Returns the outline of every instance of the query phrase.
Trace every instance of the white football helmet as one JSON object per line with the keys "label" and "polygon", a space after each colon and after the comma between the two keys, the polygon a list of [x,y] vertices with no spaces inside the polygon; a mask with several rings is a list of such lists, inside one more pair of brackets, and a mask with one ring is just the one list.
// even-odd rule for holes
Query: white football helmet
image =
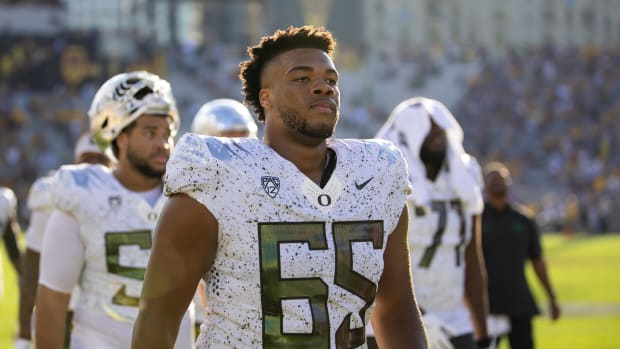
{"label": "white football helmet", "polygon": [[116,75],[107,80],[98,90],[94,97],[88,112],[93,139],[101,149],[106,149],[110,143],[120,134],[123,129],[143,114],[153,114],[168,115],[174,120],[173,137],[180,125],[180,119],[173,94],[169,83],[156,75],[145,71],[134,71]]}
{"label": "white football helmet", "polygon": [[214,136],[228,136],[228,133],[246,133],[246,137],[256,137],[257,131],[257,126],[248,108],[241,103],[232,99],[223,98],[210,101],[202,105],[202,106],[194,117],[191,128],[192,132],[203,135]]}
{"label": "white football helmet", "polygon": [[103,153],[99,147],[94,142],[92,138],[89,133],[83,133],[78,139],[75,145],[74,150],[74,159],[77,160],[81,154],[89,152],[96,153]]}

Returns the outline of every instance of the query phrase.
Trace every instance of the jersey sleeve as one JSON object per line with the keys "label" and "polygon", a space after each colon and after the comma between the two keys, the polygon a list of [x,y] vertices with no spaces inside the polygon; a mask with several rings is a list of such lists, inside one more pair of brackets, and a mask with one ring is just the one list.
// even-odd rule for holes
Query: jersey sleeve
{"label": "jersey sleeve", "polygon": [[476,158],[466,153],[461,155],[463,163],[464,163],[467,171],[473,178],[476,188],[473,189],[479,192],[476,196],[477,199],[470,203],[468,209],[469,212],[474,215],[478,215],[482,213],[484,206],[484,204],[482,192],[482,188],[484,188],[484,183],[481,166],[480,165]]}
{"label": "jersey sleeve", "polygon": [[54,208],[72,215],[76,212],[87,197],[87,193],[90,179],[86,166],[66,165],[60,168],[55,174],[53,178],[49,193],[51,197],[51,201]]}
{"label": "jersey sleeve", "polygon": [[51,214],[52,210],[34,210],[30,216],[30,220],[28,228],[26,232],[26,244],[27,248],[31,250],[36,252],[40,252],[45,231],[47,223]]}
{"label": "jersey sleeve", "polygon": [[164,191],[165,195],[169,196],[176,193],[183,193],[195,198],[197,192],[201,191],[210,192],[210,183],[217,183],[220,177],[220,171],[218,171],[218,163],[214,158],[208,144],[208,138],[194,134],[188,133],[181,138],[175,147],[167,164],[166,173],[164,181]]}
{"label": "jersey sleeve", "polygon": [[468,171],[471,175],[474,180],[481,188],[484,186],[484,182],[482,174],[482,170],[480,165],[476,158],[468,154],[463,154],[462,157]]}
{"label": "jersey sleeve", "polygon": [[48,220],[53,209],[53,201],[51,195],[51,188],[53,181],[52,177],[41,177],[34,182],[31,187],[28,196],[27,205],[31,212],[29,225],[26,232],[26,244],[28,248],[39,253],[42,245],[44,231]]}
{"label": "jersey sleeve", "polygon": [[84,251],[80,237],[80,231],[79,224],[75,218],[60,211],[54,211],[51,216],[45,233],[41,250],[39,283],[55,291],[69,294],[78,282],[84,262]]}
{"label": "jersey sleeve", "polygon": [[406,199],[412,192],[412,188],[408,178],[408,170],[406,162],[400,150],[392,142],[381,140],[380,144],[382,148],[379,154],[380,163],[385,165],[386,172],[384,176],[386,184],[388,184],[390,189],[385,191],[386,197],[384,201],[386,204],[385,209],[389,218],[386,222],[385,230],[390,233],[395,229],[403,209],[405,205]]}
{"label": "jersey sleeve", "polygon": [[7,188],[7,192],[9,204],[9,217],[16,218],[17,216],[17,198],[13,191]]}
{"label": "jersey sleeve", "polygon": [[31,211],[40,210],[53,209],[53,201],[51,195],[51,187],[53,183],[53,177],[43,177],[36,180],[32,185],[30,189],[27,201],[27,206]]}
{"label": "jersey sleeve", "polygon": [[4,221],[8,222],[11,219],[15,218],[17,214],[17,199],[14,193],[11,189],[5,187],[0,189],[0,201],[1,199],[0,206],[2,212],[0,212],[0,221]]}

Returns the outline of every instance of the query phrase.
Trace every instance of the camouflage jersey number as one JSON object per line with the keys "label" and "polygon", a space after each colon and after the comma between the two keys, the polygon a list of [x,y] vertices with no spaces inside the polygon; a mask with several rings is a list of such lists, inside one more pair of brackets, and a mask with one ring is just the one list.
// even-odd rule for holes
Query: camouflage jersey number
{"label": "camouflage jersey number", "polygon": [[[325,222],[303,222],[299,223],[259,223],[261,283],[261,296],[263,311],[263,348],[329,348],[330,327],[327,303],[329,286],[318,277],[296,278],[281,278],[280,257],[280,244],[293,243],[306,243],[310,250],[327,250],[328,246],[325,226]],[[373,302],[376,294],[376,284],[354,271],[351,246],[353,242],[371,242],[374,250],[383,249],[383,221],[362,221],[360,222],[333,222],[332,227],[335,250],[335,276],[334,283],[363,299],[365,303],[359,310],[359,317],[364,321],[364,314]],[[309,301],[313,320],[312,333],[283,333],[283,318],[282,301],[287,299],[305,299]],[[365,343],[365,325],[359,328],[349,329],[351,314],[350,312],[338,326],[336,333],[336,348],[357,348]]]}
{"label": "camouflage jersey number", "polygon": [[[137,267],[125,266],[120,263],[120,250],[122,246],[137,246],[141,250],[150,250],[152,246],[151,230],[139,230],[141,231],[119,232],[110,232],[105,234],[106,262],[108,272],[112,274],[131,279],[142,281],[144,280],[145,271],[145,267]],[[126,306],[137,307],[139,304],[139,297],[128,296],[126,293],[126,287],[124,284],[115,294],[112,299],[112,304]]]}

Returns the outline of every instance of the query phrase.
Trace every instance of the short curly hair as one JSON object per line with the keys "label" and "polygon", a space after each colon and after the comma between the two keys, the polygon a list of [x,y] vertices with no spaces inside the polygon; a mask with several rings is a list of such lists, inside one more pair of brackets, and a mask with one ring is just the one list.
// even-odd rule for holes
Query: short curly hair
{"label": "short curly hair", "polygon": [[242,91],[245,97],[244,104],[252,108],[260,122],[265,120],[264,110],[261,105],[259,99],[259,92],[261,88],[261,74],[265,66],[275,57],[284,52],[300,48],[314,48],[322,50],[331,57],[336,47],[336,43],[330,32],[323,27],[308,26],[296,27],[291,26],[284,30],[277,30],[273,35],[262,37],[258,45],[254,46],[248,47],[247,51],[250,59],[241,63],[239,77],[242,83]]}

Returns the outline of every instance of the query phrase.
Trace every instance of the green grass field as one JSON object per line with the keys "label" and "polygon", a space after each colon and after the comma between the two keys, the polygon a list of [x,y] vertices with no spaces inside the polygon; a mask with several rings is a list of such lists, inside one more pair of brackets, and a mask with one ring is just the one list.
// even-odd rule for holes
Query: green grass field
{"label": "green grass field", "polygon": [[[620,235],[615,234],[598,237],[587,237],[577,236],[570,238],[554,235],[545,235],[543,242],[551,277],[560,301],[564,316],[557,322],[553,323],[543,314],[534,322],[537,348],[542,349],[590,348],[603,349],[620,349],[620,278],[617,273],[620,268]],[[4,274],[4,295],[0,302],[0,349],[8,349],[12,347],[12,339],[16,330],[17,308],[17,286],[15,274],[7,260],[4,248],[2,248],[2,259]],[[528,269],[530,282],[542,310],[546,312],[546,301],[543,290]],[[503,343],[499,349],[508,349],[507,343]]]}
{"label": "green grass field", "polygon": [[[534,275],[532,268],[528,266],[528,279],[543,314],[536,318],[534,325],[536,348],[543,349],[579,348],[615,349],[620,348],[620,279],[617,271],[620,266],[620,235],[615,234],[596,237],[576,236],[569,238],[557,235],[545,235],[543,241],[544,249],[551,279],[554,285],[562,310],[562,317],[556,322],[551,322],[547,315],[547,300],[543,289]],[[503,342],[498,349],[509,349],[507,343]]]}
{"label": "green grass field", "polygon": [[4,280],[4,294],[0,296],[0,349],[8,349],[12,348],[12,340],[16,331],[18,300],[18,292],[16,275],[6,255],[6,251],[2,243],[0,247],[2,251],[2,265]]}

